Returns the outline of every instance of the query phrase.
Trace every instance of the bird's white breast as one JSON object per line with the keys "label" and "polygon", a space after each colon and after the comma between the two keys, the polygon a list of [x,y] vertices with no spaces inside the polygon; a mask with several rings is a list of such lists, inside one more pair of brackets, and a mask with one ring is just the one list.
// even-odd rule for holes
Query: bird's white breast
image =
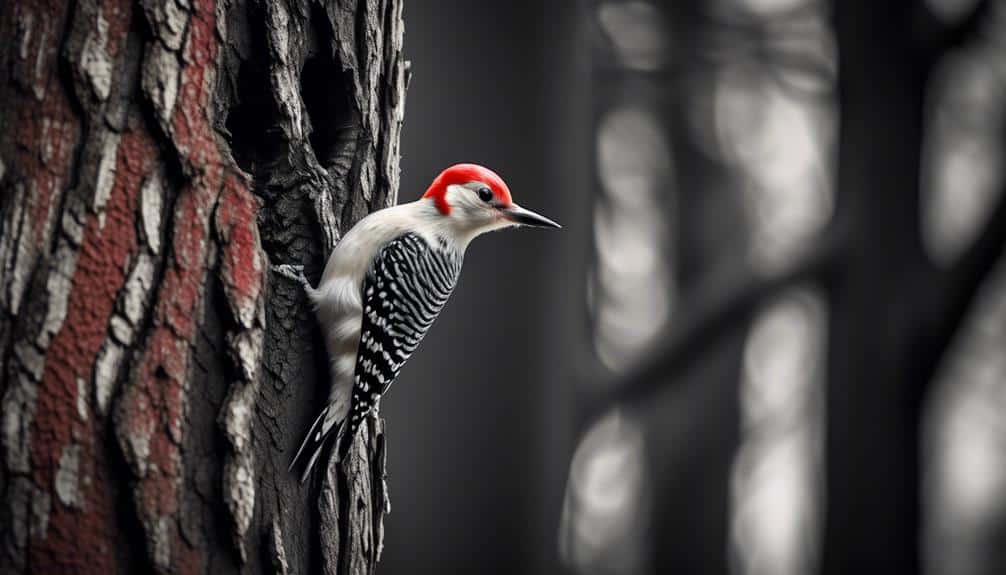
{"label": "bird's white breast", "polygon": [[373,213],[360,220],[338,243],[329,258],[319,284],[311,297],[326,339],[326,346],[332,366],[332,395],[343,394],[352,387],[362,322],[362,284],[366,274],[377,253],[392,240],[408,232],[418,233],[432,244],[436,241],[439,223],[432,200],[421,200],[388,208]]}

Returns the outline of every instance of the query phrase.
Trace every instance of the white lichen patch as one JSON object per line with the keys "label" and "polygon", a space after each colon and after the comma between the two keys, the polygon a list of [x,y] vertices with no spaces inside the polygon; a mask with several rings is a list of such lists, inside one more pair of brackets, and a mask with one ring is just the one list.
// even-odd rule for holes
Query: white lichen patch
{"label": "white lichen patch", "polygon": [[233,384],[223,411],[223,425],[225,433],[232,446],[237,453],[243,453],[251,444],[250,430],[256,391],[255,386],[244,384]]}
{"label": "white lichen patch", "polygon": [[160,224],[163,207],[163,198],[164,190],[163,177],[160,171],[155,170],[146,180],[141,187],[141,221],[144,240],[152,253],[156,255],[160,250]]}
{"label": "white lichen patch", "polygon": [[170,517],[166,516],[162,516],[156,519],[152,535],[152,539],[149,543],[155,564],[161,571],[168,572],[171,568],[171,535],[172,527],[174,523]]}
{"label": "white lichen patch", "polygon": [[117,151],[120,138],[115,132],[108,131],[105,135],[100,154],[93,201],[93,208],[99,218],[99,225],[102,229],[105,224],[105,206],[111,194],[115,181],[117,162]]}
{"label": "white lichen patch", "polygon": [[[13,196],[9,204],[9,209],[5,215],[2,227],[9,232],[0,235],[0,281],[5,289],[6,308],[13,316],[18,313],[26,284],[30,276],[28,268],[29,256],[39,248],[31,240],[33,234],[31,229],[32,223],[28,215],[27,205],[28,189],[22,182],[16,182],[13,187]],[[34,186],[34,182],[30,182],[29,186]]]}
{"label": "white lichen patch", "polygon": [[134,327],[139,324],[143,317],[147,297],[153,287],[155,267],[154,259],[146,254],[140,254],[127,280],[122,297],[122,309],[125,319]]}
{"label": "white lichen patch", "polygon": [[251,524],[255,503],[255,480],[251,433],[254,411],[254,403],[257,396],[258,378],[256,357],[260,356],[264,330],[256,329],[228,339],[232,354],[241,365],[242,373],[248,378],[247,383],[239,382],[233,384],[224,406],[221,419],[225,434],[232,447],[233,453],[228,455],[224,473],[224,500],[234,523],[232,537],[243,559],[245,554],[244,537]]}
{"label": "white lichen patch", "polygon": [[148,21],[153,29],[155,34],[165,46],[171,50],[176,51],[181,48],[186,25],[189,17],[186,4],[175,0],[161,0],[142,3]]}
{"label": "white lichen patch", "polygon": [[39,156],[43,164],[49,164],[52,158],[53,146],[53,135],[51,132],[52,122],[49,117],[43,117],[41,123],[40,129],[41,135],[41,148],[39,151]]}
{"label": "white lichen patch", "polygon": [[[225,503],[233,521],[232,539],[243,561],[245,557],[244,538],[251,524],[255,505],[255,472],[251,433],[256,400],[258,393],[260,360],[264,342],[264,330],[259,327],[230,333],[226,339],[232,360],[240,367],[242,381],[232,383],[219,418],[220,424],[231,446],[232,452],[228,454],[224,468],[223,495]],[[259,324],[264,323],[263,299],[260,293],[254,304]]]}
{"label": "white lichen patch", "polygon": [[[8,470],[13,473],[27,474],[31,472],[30,455],[30,425],[36,411],[37,395],[37,384],[28,378],[27,374],[19,373],[4,394],[2,404],[2,415],[0,415],[4,456],[4,462]],[[15,347],[15,357],[19,353]]]}
{"label": "white lichen patch", "polygon": [[[255,302],[253,304],[245,300],[243,305],[236,306],[238,311],[238,319],[245,330],[252,328],[257,319],[260,325],[265,323],[264,316],[265,316],[262,297],[262,293],[264,289],[265,277],[269,274],[263,273],[263,253],[257,227],[252,226],[255,247],[253,251],[251,267],[255,274],[262,279],[256,284],[254,294]],[[257,342],[252,342],[250,353],[254,353],[256,357],[261,357],[260,350],[262,342],[260,337]],[[248,357],[247,352],[242,359],[247,364]],[[246,369],[245,373],[251,373],[251,369]],[[257,364],[257,360],[253,359],[251,360]]]}
{"label": "white lichen patch", "polygon": [[156,262],[149,253],[141,253],[137,258],[127,278],[118,300],[116,311],[109,320],[110,338],[105,341],[95,363],[94,374],[95,397],[98,411],[102,414],[106,413],[114,388],[125,351],[133,343],[138,325],[142,322],[150,295],[153,289]]}
{"label": "white lichen patch", "polygon": [[282,531],[279,517],[274,517],[272,524],[272,539],[273,555],[272,560],[274,572],[280,575],[286,575],[289,571],[289,563],[286,554]]}
{"label": "white lichen patch", "polygon": [[110,332],[113,338],[118,342],[122,344],[127,345],[132,342],[134,335],[133,329],[130,323],[120,315],[116,314],[110,318]]}
{"label": "white lichen patch", "polygon": [[62,232],[68,239],[72,246],[79,247],[83,239],[84,227],[83,221],[84,216],[78,202],[72,202],[64,212],[61,218]]}
{"label": "white lichen patch", "polygon": [[76,407],[77,413],[81,420],[86,422],[88,419],[87,396],[87,382],[82,378],[78,377],[76,380],[77,388]]}
{"label": "white lichen patch", "polygon": [[30,343],[22,340],[15,343],[14,348],[14,358],[24,374],[28,375],[32,384],[39,382],[41,380],[45,364],[45,356],[42,351]]}
{"label": "white lichen patch", "polygon": [[50,32],[49,27],[49,18],[43,13],[39,24],[39,38],[38,47],[35,51],[34,82],[32,88],[33,94],[37,101],[42,102],[45,97],[47,81],[47,75],[45,75],[47,58],[54,52],[47,44]]}
{"label": "white lichen patch", "polygon": [[169,133],[171,132],[171,118],[177,100],[180,71],[180,66],[177,55],[158,43],[152,43],[146,55],[141,80],[141,85],[144,93],[153,106],[162,129]]}
{"label": "white lichen patch", "polygon": [[141,479],[145,477],[151,464],[149,459],[150,453],[150,442],[151,438],[148,432],[140,430],[129,433],[125,438],[125,454],[134,471]]}
{"label": "white lichen patch", "polygon": [[80,492],[79,483],[80,476],[79,472],[81,447],[75,443],[64,447],[59,461],[54,480],[55,491],[61,503],[69,507],[78,508],[83,504]]}
{"label": "white lichen patch", "polygon": [[101,350],[96,361],[94,371],[95,398],[99,414],[104,415],[107,411],[108,405],[114,390],[114,386],[119,368],[123,359],[124,348],[112,341],[106,341]]}
{"label": "white lichen patch", "polygon": [[101,101],[107,100],[111,86],[113,64],[107,52],[108,34],[108,24],[100,10],[100,5],[96,15],[96,25],[89,30],[81,50],[80,61],[80,69],[88,81],[96,97]]}
{"label": "white lichen patch", "polygon": [[27,60],[30,50],[31,39],[33,30],[34,16],[33,12],[29,11],[26,13],[21,13],[19,18],[15,21],[16,30],[15,35],[20,38],[18,53],[20,60]]}
{"label": "white lichen patch", "polygon": [[251,329],[231,338],[231,349],[240,368],[244,381],[251,382],[257,380],[259,368],[261,361],[264,338],[264,332],[260,329]]}
{"label": "white lichen patch", "polygon": [[52,262],[50,272],[46,284],[48,299],[48,304],[42,327],[36,339],[36,345],[41,350],[46,350],[52,338],[61,328],[67,312],[67,302],[71,288],[71,280],[76,264],[76,251],[65,242],[61,241]]}
{"label": "white lichen patch", "polygon": [[250,527],[254,512],[255,498],[254,463],[252,455],[248,453],[230,460],[225,464],[224,479],[224,486],[225,500],[235,525],[233,536],[243,561],[245,557],[244,537]]}

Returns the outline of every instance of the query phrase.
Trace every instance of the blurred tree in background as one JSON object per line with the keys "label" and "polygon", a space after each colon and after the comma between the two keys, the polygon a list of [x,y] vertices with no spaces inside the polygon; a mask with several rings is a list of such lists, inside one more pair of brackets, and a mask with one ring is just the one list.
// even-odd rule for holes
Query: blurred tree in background
{"label": "blurred tree in background", "polygon": [[1006,427],[1001,416],[1006,385],[1003,272],[996,269],[1006,237],[1006,206],[1002,197],[1006,54],[1000,38],[1006,18],[1002,2],[895,2],[787,0],[726,0],[711,2],[596,1],[583,4],[581,41],[590,47],[592,162],[595,166],[592,251],[583,269],[590,335],[580,348],[581,438],[570,469],[559,540],[563,560],[577,573],[677,572],[778,574],[825,573],[997,573],[1006,547]]}

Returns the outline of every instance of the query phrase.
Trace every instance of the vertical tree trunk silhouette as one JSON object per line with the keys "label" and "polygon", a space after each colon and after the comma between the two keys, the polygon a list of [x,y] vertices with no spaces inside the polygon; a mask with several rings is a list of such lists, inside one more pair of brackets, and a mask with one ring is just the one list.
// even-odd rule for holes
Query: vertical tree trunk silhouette
{"label": "vertical tree trunk silhouette", "polygon": [[849,234],[845,266],[828,287],[831,293],[827,405],[827,505],[823,565],[823,573],[848,573],[873,566],[889,572],[918,573],[920,568],[917,539],[919,520],[919,430],[923,392],[928,375],[918,371],[920,334],[926,334],[924,322],[930,267],[921,245],[919,186],[924,97],[928,69],[918,58],[911,16],[916,7],[909,2],[880,8],[867,2],[835,2],[834,15],[839,51],[839,165],[835,223]]}
{"label": "vertical tree trunk silhouette", "polygon": [[920,455],[923,406],[936,372],[982,283],[1000,258],[1006,236],[1006,201],[1001,199],[972,244],[947,270],[931,263],[922,246],[920,181],[927,88],[936,63],[953,49],[975,36],[982,22],[990,17],[993,2],[980,0],[955,24],[942,23],[918,3],[881,5],[864,1],[833,2],[838,51],[840,127],[835,224],[845,239],[843,266],[828,286],[831,297],[826,430],[827,504],[822,567],[825,575],[870,570],[905,573],[920,573],[921,475]]}
{"label": "vertical tree trunk silhouette", "polygon": [[0,4],[0,62],[6,78],[0,84],[0,397],[2,405],[0,480],[0,572],[372,573],[381,553],[383,516],[387,511],[382,422],[372,419],[342,465],[323,466],[314,481],[302,486],[286,466],[326,392],[327,359],[300,287],[269,272],[271,264],[301,263],[315,279],[341,232],[366,213],[396,201],[400,138],[408,65],[402,58],[402,0],[278,0],[76,0],[13,0]]}

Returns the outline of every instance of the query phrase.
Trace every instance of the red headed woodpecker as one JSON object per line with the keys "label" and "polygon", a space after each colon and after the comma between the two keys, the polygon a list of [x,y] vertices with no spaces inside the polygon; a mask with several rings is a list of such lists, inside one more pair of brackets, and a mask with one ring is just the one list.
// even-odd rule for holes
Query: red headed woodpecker
{"label": "red headed woodpecker", "polygon": [[331,388],[327,405],[320,412],[291,463],[291,470],[303,454],[310,456],[303,469],[302,482],[307,477],[330,439],[334,438],[335,457],[339,458],[349,449],[360,425],[395,379],[447,301],[459,276],[465,251],[472,238],[489,231],[517,225],[559,228],[559,223],[514,204],[508,187],[497,173],[476,164],[457,164],[441,172],[419,200],[377,211],[360,220],[338,243],[328,261],[317,289],[310,286],[297,266],[277,266],[276,271],[303,284],[323,329],[331,366]]}

